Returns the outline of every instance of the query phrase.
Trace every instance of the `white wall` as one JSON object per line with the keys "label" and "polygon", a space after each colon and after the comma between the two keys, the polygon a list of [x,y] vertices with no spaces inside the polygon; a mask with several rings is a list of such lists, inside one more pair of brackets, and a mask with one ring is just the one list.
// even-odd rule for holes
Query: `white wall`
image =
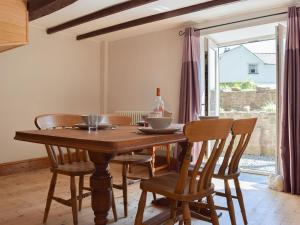
{"label": "white wall", "polygon": [[176,119],[178,116],[179,98],[180,90],[181,64],[183,43],[183,37],[178,36],[178,30],[173,29],[144,35],[116,41],[108,43],[108,70],[107,74],[108,96],[108,111],[113,112],[117,110],[152,110],[154,106],[154,100],[156,87],[160,87],[162,96],[165,101],[166,109],[174,113]]}
{"label": "white wall", "polygon": [[35,116],[45,113],[83,113],[100,111],[100,51],[99,44],[88,41],[78,42],[73,37],[65,36],[61,34],[55,35],[46,35],[45,31],[30,27],[29,45],[5,52],[0,54],[0,100],[1,104],[0,113],[0,163],[28,159],[45,155],[45,150],[42,145],[32,144],[13,140],[15,131],[22,130],[35,129],[33,121]]}
{"label": "white wall", "polygon": [[248,72],[248,64],[259,64],[259,71],[261,71],[260,63],[262,65],[262,61],[260,60],[254,55],[250,53],[246,49],[242,47],[237,48],[223,54],[220,59],[219,63],[220,81],[221,82],[235,82],[248,81],[251,76]]}
{"label": "white wall", "polygon": [[[276,65],[271,65],[265,64],[257,57],[246,49],[242,47],[237,47],[237,48],[223,54],[220,59],[219,64],[220,82],[237,82],[248,81],[249,79],[258,84],[276,84]],[[258,74],[249,74],[249,64],[258,64]]]}

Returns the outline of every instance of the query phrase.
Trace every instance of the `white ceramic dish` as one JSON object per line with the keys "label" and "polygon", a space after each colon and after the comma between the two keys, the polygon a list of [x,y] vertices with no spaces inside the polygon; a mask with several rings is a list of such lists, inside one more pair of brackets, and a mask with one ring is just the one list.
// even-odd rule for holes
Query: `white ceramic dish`
{"label": "white ceramic dish", "polygon": [[173,119],[172,117],[149,117],[145,118],[145,119],[147,123],[148,122],[150,126],[154,129],[164,129],[169,127],[170,126]]}
{"label": "white ceramic dish", "polygon": [[172,134],[181,130],[180,128],[176,127],[175,128],[173,127],[162,129],[154,129],[150,127],[141,127],[137,129],[139,130],[139,131],[146,134]]}

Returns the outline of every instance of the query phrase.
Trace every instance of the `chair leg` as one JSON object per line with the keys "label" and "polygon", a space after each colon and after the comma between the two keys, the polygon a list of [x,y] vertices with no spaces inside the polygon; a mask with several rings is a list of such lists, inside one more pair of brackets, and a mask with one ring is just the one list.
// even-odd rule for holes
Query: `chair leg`
{"label": "chair leg", "polygon": [[77,202],[76,189],[75,176],[71,176],[70,179],[70,183],[71,199],[71,205],[72,209],[73,221],[74,225],[77,225],[78,223],[78,217],[77,206]]}
{"label": "chair leg", "polygon": [[244,203],[242,192],[240,186],[238,178],[235,178],[234,181],[236,192],[237,196],[241,211],[244,223],[246,225],[248,224]]}
{"label": "chair leg", "polygon": [[[166,225],[174,225],[176,220],[177,206],[178,202],[174,200],[171,200],[170,198],[170,217],[165,224]],[[183,220],[178,222],[180,223],[178,224],[183,224]]]}
{"label": "chair leg", "polygon": [[[169,219],[162,225],[174,225],[175,223],[173,219]],[[183,224],[183,220],[181,221],[180,220],[179,225],[180,223],[181,222],[182,225]]]}
{"label": "chair leg", "polygon": [[118,220],[116,207],[114,195],[113,188],[112,189],[112,207],[114,220],[116,223],[117,221]]}
{"label": "chair leg", "polygon": [[189,204],[188,202],[182,202],[183,213],[183,217],[184,225],[191,225],[191,215],[190,211]]}
{"label": "chair leg", "polygon": [[[128,173],[132,173],[133,171],[132,167],[133,169],[133,165],[129,164],[128,167]],[[131,152],[132,155],[134,155],[134,152]]]}
{"label": "chair leg", "polygon": [[124,163],[123,162],[122,177],[122,182],[123,196],[124,212],[124,216],[127,217],[128,215],[128,209],[127,192],[127,175],[128,165]]}
{"label": "chair leg", "polygon": [[219,222],[215,207],[214,202],[212,195],[208,195],[210,196],[207,196],[207,200],[208,206],[210,210],[211,214],[210,212],[211,218],[211,223],[214,225],[219,225]]}
{"label": "chair leg", "polygon": [[46,205],[44,213],[43,223],[46,223],[47,221],[48,216],[50,208],[54,193],[56,184],[57,177],[57,173],[54,172],[52,175],[51,181],[48,193]]}
{"label": "chair leg", "polygon": [[[152,166],[151,162],[150,162],[148,163],[147,164],[148,171],[149,173],[149,177],[150,179],[154,177]],[[156,195],[153,191],[152,195],[153,194],[154,203],[156,200]]]}
{"label": "chair leg", "polygon": [[224,180],[225,190],[225,192],[227,203],[228,208],[231,222],[231,225],[236,225],[236,221],[235,214],[234,206],[232,198],[231,190],[229,185],[229,181],[228,180]]}
{"label": "chair leg", "polygon": [[132,165],[128,165],[128,173],[132,173],[133,171],[132,167],[134,167]]}
{"label": "chair leg", "polygon": [[80,176],[79,179],[79,205],[78,209],[80,212],[82,208],[83,192],[84,180],[84,176]]}
{"label": "chair leg", "polygon": [[147,191],[145,191],[143,190],[139,201],[138,208],[135,220],[135,225],[142,225],[143,221],[143,216],[145,208],[147,197]]}
{"label": "chair leg", "polygon": [[165,147],[167,148],[166,151],[166,157],[167,165],[168,167],[167,168],[169,172],[171,168],[171,155],[170,157],[171,153],[171,145],[169,144]]}
{"label": "chair leg", "polygon": [[152,167],[153,173],[155,173],[156,163],[156,147],[154,147],[156,146],[152,147]]}

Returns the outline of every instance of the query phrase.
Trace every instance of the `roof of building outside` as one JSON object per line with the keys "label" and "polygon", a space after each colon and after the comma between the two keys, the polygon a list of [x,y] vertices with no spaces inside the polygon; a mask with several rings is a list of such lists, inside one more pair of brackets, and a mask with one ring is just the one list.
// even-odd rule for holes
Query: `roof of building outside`
{"label": "roof of building outside", "polygon": [[256,53],[251,51],[246,47],[243,45],[238,45],[240,46],[236,46],[233,48],[229,49],[223,53],[221,54],[221,58],[222,57],[227,54],[231,52],[241,48],[245,49],[250,53],[254,55],[264,63],[264,64],[269,65],[275,65],[276,63],[276,53]]}
{"label": "roof of building outside", "polygon": [[276,63],[276,54],[274,53],[254,53],[257,57],[261,59],[265,64],[275,65]]}

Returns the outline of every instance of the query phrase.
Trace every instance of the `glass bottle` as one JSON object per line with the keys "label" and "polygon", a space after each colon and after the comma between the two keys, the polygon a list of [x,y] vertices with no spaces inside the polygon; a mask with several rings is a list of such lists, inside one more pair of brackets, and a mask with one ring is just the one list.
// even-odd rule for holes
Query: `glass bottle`
{"label": "glass bottle", "polygon": [[155,105],[154,112],[160,113],[160,116],[163,116],[164,110],[164,102],[161,96],[160,92],[160,88],[157,88],[156,90]]}

